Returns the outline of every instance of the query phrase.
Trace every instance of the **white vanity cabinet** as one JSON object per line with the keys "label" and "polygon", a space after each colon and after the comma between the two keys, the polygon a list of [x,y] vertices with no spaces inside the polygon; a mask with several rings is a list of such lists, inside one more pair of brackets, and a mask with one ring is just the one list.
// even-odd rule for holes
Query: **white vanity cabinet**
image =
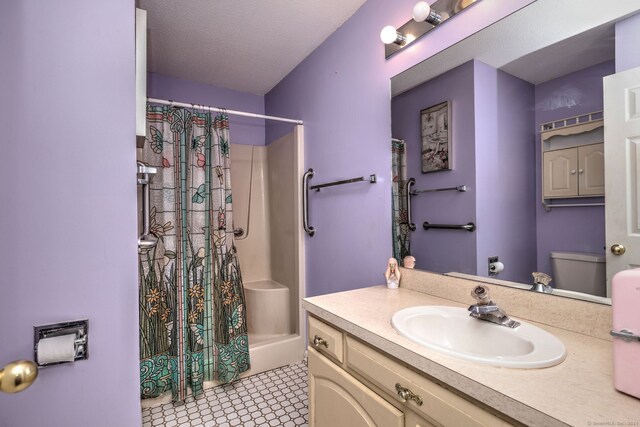
{"label": "white vanity cabinet", "polygon": [[340,330],[313,317],[309,317],[309,422],[312,427],[337,427],[378,426],[382,427],[481,426],[499,427],[513,425],[389,357],[372,347],[357,340]]}
{"label": "white vanity cabinet", "polygon": [[559,198],[593,196],[604,196],[604,143],[598,143],[563,149],[546,151],[543,154],[543,198]]}

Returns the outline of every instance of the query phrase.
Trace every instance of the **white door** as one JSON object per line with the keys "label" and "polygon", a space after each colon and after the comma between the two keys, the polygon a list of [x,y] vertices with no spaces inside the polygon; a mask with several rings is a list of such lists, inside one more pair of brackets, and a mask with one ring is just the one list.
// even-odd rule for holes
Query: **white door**
{"label": "white door", "polygon": [[[606,202],[605,213],[606,217],[607,273],[607,296],[611,297],[611,280],[614,274],[622,270],[640,267],[640,186],[638,181],[640,174],[640,67],[604,77],[605,169],[606,178],[605,187]],[[624,253],[620,250],[620,246],[624,246]]]}

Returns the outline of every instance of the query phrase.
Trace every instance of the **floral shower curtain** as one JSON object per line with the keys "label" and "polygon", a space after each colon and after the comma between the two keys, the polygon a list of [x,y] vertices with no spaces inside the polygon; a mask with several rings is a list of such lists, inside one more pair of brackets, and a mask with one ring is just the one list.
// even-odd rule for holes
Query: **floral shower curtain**
{"label": "floral shower curtain", "polygon": [[410,231],[408,227],[408,219],[405,190],[406,180],[406,159],[405,142],[392,140],[392,216],[393,220],[392,227],[393,255],[401,266],[402,266],[404,257],[410,255]]}
{"label": "floral shower curtain", "polygon": [[139,254],[140,349],[141,393],[142,398],[154,397],[171,390],[174,400],[184,400],[189,390],[196,395],[202,392],[204,381],[217,380],[230,383],[250,367],[244,296],[240,269],[233,240],[232,199],[230,185],[228,116],[197,112],[181,108],[149,106],[147,110],[147,137],[141,161],[158,168],[158,173],[152,178],[150,204],[150,229],[158,239],[158,246]]}

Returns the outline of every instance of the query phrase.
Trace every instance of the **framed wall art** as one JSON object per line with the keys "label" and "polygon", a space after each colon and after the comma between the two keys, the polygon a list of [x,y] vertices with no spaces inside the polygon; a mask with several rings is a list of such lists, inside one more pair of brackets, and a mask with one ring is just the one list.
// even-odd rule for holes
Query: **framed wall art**
{"label": "framed wall art", "polygon": [[452,169],[450,120],[451,116],[450,102],[446,101],[439,104],[421,110],[421,151],[422,173],[428,173],[448,170]]}

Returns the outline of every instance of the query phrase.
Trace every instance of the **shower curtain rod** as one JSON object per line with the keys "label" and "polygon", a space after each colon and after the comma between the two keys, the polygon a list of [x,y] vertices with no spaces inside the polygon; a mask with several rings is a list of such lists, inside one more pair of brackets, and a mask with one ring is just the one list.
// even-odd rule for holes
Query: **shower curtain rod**
{"label": "shower curtain rod", "polygon": [[187,108],[191,108],[212,111],[223,112],[230,115],[234,115],[257,118],[292,123],[302,125],[303,121],[301,120],[291,119],[273,116],[264,115],[240,111],[231,110],[219,107],[213,107],[200,104],[195,104],[179,102],[154,98],[147,98],[147,102],[158,104]]}

